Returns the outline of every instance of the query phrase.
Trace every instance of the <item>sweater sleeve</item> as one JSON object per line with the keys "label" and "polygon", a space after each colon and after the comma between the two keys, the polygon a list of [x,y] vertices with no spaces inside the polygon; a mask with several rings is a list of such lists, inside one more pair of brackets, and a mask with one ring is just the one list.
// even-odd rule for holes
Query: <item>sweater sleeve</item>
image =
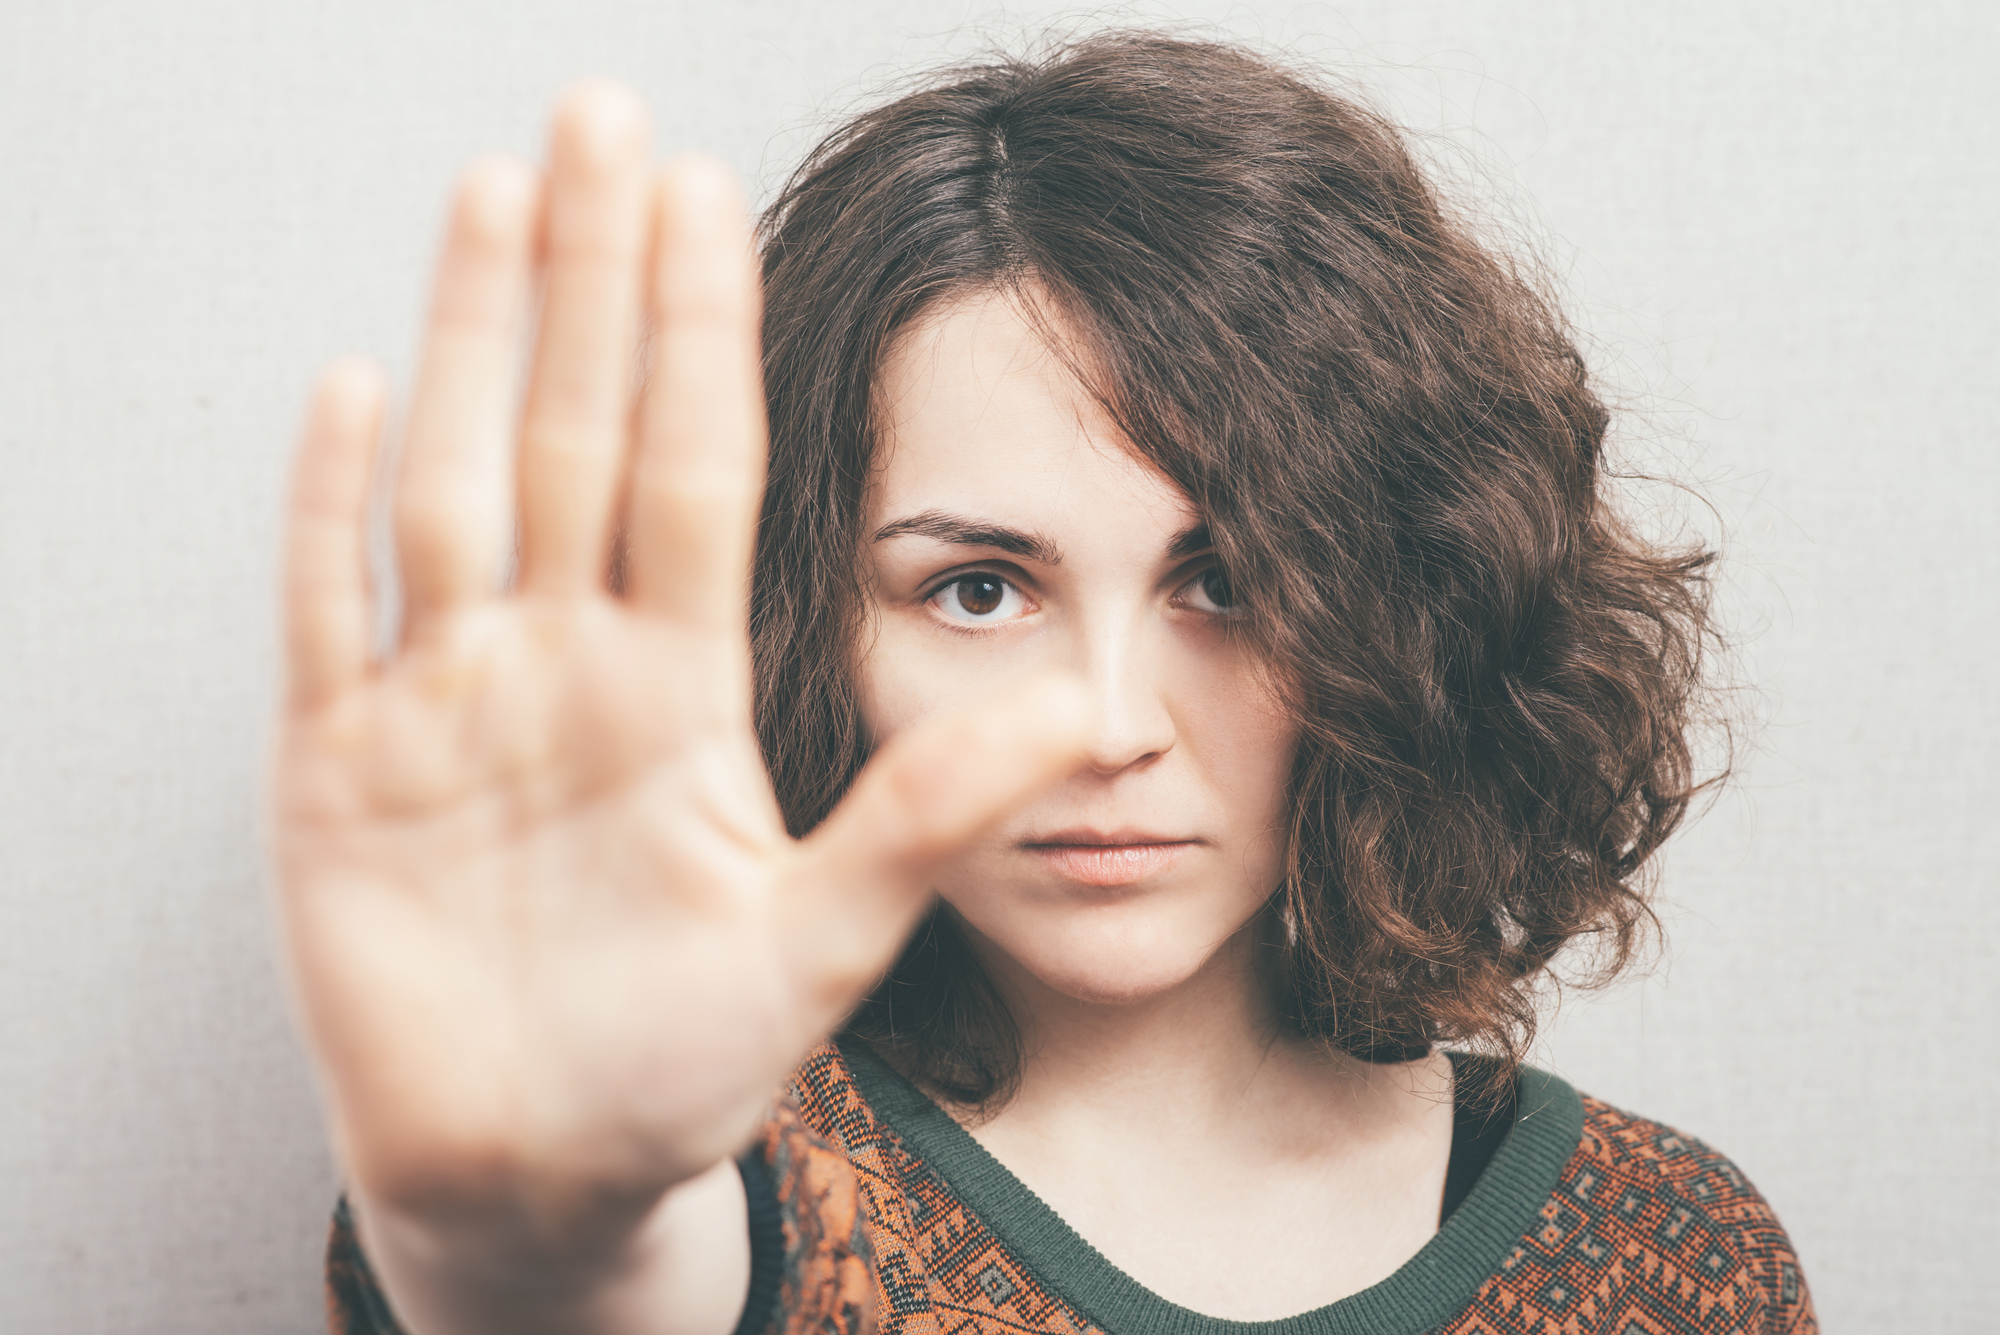
{"label": "sweater sleeve", "polygon": [[[794,1100],[788,1097],[766,1122],[746,1161],[745,1182],[750,1199],[752,1242],[752,1294],[737,1335],[870,1335],[875,1330],[876,1290],[873,1261],[858,1184],[846,1153],[815,1134],[805,1123]],[[759,1214],[776,1222],[759,1247]],[[757,1200],[759,1176],[769,1186],[768,1206]],[[760,1287],[764,1289],[764,1313],[758,1313]]]}
{"label": "sweater sleeve", "polygon": [[[1605,1329],[1683,1327],[1723,1335],[1816,1335],[1819,1325],[1794,1246],[1768,1202],[1735,1163],[1697,1138],[1586,1097],[1584,1136],[1544,1214],[1544,1228],[1526,1239],[1500,1286],[1518,1302],[1545,1299],[1548,1285],[1535,1286],[1536,1265],[1520,1264],[1520,1258],[1546,1256],[1546,1270],[1576,1302],[1589,1297]],[[1553,1238],[1576,1245],[1547,1246]]]}
{"label": "sweater sleeve", "polygon": [[[1660,1141],[1668,1151],[1662,1162],[1663,1174],[1689,1209],[1671,1216],[1666,1229],[1685,1228],[1693,1241],[1705,1224],[1716,1242],[1733,1254],[1744,1285],[1756,1299],[1748,1307],[1749,1329],[1756,1335],[1817,1335],[1818,1325],[1810,1293],[1795,1248],[1770,1204],[1734,1162],[1695,1138],[1665,1129]],[[1710,1253],[1688,1267],[1697,1272],[1710,1266]]]}
{"label": "sweater sleeve", "polygon": [[[845,1154],[812,1133],[789,1098],[766,1121],[753,1145],[738,1161],[748,1202],[751,1261],[749,1292],[736,1335],[865,1335],[876,1327],[873,1270],[855,1177]],[[325,1292],[330,1335],[408,1335],[395,1317],[361,1247],[348,1204],[343,1197],[334,1212],[326,1255]]]}

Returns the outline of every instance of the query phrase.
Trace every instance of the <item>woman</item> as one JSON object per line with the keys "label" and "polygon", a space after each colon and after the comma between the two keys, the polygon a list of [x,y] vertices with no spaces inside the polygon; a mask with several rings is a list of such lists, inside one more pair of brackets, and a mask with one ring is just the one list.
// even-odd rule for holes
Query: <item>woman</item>
{"label": "woman", "polygon": [[[858,119],[807,160],[768,218],[760,289],[718,173],[691,161],[650,176],[642,113],[616,89],[582,89],[558,110],[546,182],[506,161],[476,166],[458,191],[396,490],[404,632],[387,662],[370,664],[362,512],[384,392],[365,367],[337,366],[319,388],[299,466],[290,543],[291,698],[280,770],[279,831],[290,952],[349,1187],[330,1270],[337,1327],[352,1331],[1223,1331],[1808,1330],[1812,1308],[1777,1220],[1726,1159],[1520,1065],[1537,977],[1583,934],[1615,972],[1648,918],[1635,878],[1686,809],[1705,555],[1655,553],[1619,527],[1597,492],[1606,415],[1551,308],[1445,215],[1389,126],[1294,75],[1230,48],[1127,35],[965,72]],[[514,340],[534,281],[542,297],[512,480]],[[644,327],[648,372],[633,403],[630,354]]]}

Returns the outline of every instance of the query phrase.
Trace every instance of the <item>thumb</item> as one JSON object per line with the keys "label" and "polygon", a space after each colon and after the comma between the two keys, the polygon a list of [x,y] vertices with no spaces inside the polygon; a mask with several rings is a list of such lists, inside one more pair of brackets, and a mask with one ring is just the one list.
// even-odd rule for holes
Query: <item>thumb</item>
{"label": "thumb", "polygon": [[933,869],[1019,802],[1076,767],[1087,747],[1092,710],[1086,687],[1071,676],[1049,675],[1020,684],[976,708],[931,720],[889,741],[861,773],[845,800],[800,849],[808,864],[799,903],[789,907],[787,937],[807,995],[818,998],[836,1019],[886,970],[926,903]]}

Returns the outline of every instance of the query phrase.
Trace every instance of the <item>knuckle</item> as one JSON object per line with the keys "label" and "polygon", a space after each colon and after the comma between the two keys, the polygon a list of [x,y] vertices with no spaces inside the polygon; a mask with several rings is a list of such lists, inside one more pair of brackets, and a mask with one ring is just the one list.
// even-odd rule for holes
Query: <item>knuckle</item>
{"label": "knuckle", "polygon": [[467,518],[460,507],[446,498],[421,495],[400,499],[395,516],[397,544],[406,563],[435,563],[455,549],[468,528]]}

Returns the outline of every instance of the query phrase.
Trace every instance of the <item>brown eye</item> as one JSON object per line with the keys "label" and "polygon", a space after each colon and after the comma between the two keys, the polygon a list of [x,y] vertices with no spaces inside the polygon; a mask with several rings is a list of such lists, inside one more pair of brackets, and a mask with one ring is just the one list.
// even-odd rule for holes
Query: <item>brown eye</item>
{"label": "brown eye", "polygon": [[988,575],[973,575],[957,582],[958,603],[966,612],[980,616],[987,615],[998,609],[1004,597],[1006,586],[1001,580]]}
{"label": "brown eye", "polygon": [[1238,605],[1227,575],[1220,566],[1212,566],[1187,582],[1179,596],[1183,604],[1199,611],[1218,616],[1235,616],[1242,610]]}
{"label": "brown eye", "polygon": [[965,623],[984,624],[1007,620],[1024,611],[1024,600],[1018,590],[1004,578],[990,573],[976,572],[959,577],[940,587],[930,600],[933,606],[952,620]]}

